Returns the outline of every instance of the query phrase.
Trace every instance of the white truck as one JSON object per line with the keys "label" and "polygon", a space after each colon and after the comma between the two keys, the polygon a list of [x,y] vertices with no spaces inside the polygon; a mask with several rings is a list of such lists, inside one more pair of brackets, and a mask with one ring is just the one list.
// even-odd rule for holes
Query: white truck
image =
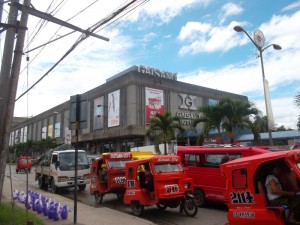
{"label": "white truck", "polygon": [[[52,192],[56,193],[62,188],[75,187],[75,149],[71,145],[65,144],[50,150],[40,157],[36,164],[35,173],[35,180],[38,181],[39,188],[46,189],[50,186]],[[90,184],[90,167],[86,153],[84,150],[78,150],[77,184],[80,191],[82,191],[86,188],[86,184]]]}

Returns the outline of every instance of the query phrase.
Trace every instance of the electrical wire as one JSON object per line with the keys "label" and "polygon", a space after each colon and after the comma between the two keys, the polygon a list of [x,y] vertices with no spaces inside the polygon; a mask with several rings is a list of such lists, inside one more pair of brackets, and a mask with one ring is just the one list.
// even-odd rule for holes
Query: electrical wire
{"label": "electrical wire", "polygon": [[[28,92],[45,77],[64,59],[65,58],[83,41],[89,37],[90,36],[86,34],[82,34],[78,39],[71,47],[61,58],[61,59],[52,66],[41,78],[37,80],[34,84],[18,97],[15,101],[16,101],[26,94]],[[92,32],[102,25],[109,22],[111,20],[121,13],[131,5],[137,1],[138,0],[132,0],[127,4],[111,14],[108,17],[101,20],[91,27],[87,29],[88,31]]]}

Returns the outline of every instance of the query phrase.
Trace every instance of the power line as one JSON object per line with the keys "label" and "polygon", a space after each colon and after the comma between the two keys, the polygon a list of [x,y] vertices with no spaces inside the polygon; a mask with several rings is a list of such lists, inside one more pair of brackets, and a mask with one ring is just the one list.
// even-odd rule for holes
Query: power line
{"label": "power line", "polygon": [[[28,92],[45,77],[64,59],[65,58],[83,41],[89,37],[90,36],[84,33],[79,38],[71,47],[61,58],[58,62],[57,62],[37,81],[29,88],[17,98],[16,98],[15,102],[16,101],[26,94]],[[102,25],[109,22],[110,21],[124,11],[124,10],[137,1],[138,0],[132,0],[127,4],[111,14],[108,17],[101,20],[91,27],[87,29],[88,31],[92,32]],[[146,0],[142,1],[143,2]]]}

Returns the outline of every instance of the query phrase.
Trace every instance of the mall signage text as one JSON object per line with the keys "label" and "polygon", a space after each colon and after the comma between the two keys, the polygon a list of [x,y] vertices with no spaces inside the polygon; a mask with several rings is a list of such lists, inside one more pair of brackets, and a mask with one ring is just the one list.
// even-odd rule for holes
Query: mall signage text
{"label": "mall signage text", "polygon": [[146,67],[142,65],[141,65],[139,66],[138,67],[138,72],[159,77],[173,80],[177,80],[177,73],[173,73],[159,70],[154,68],[148,67]]}

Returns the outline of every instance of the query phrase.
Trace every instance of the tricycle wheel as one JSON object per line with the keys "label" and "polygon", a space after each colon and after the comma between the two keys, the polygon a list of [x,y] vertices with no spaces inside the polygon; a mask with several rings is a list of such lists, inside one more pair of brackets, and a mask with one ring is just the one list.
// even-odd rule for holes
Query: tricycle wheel
{"label": "tricycle wheel", "polygon": [[162,203],[157,203],[156,205],[158,209],[162,210],[162,211],[166,209],[167,207],[167,205]]}
{"label": "tricycle wheel", "polygon": [[199,208],[200,207],[204,207],[206,204],[206,199],[203,191],[201,190],[195,190],[194,192],[195,200]]}
{"label": "tricycle wheel", "polygon": [[103,199],[104,194],[102,194],[98,192],[97,191],[94,195],[95,200],[97,204],[101,204]]}
{"label": "tricycle wheel", "polygon": [[119,194],[121,193],[117,194],[117,198],[121,200],[123,199],[124,195],[125,194]]}
{"label": "tricycle wheel", "polygon": [[193,197],[186,196],[186,198],[184,200],[183,205],[183,209],[186,215],[189,216],[193,217],[197,214],[198,210],[198,206],[196,202]]}
{"label": "tricycle wheel", "polygon": [[79,185],[79,187],[78,185],[79,191],[84,191],[86,187],[86,184],[82,184],[84,185]]}
{"label": "tricycle wheel", "polygon": [[18,170],[16,170],[16,173],[18,173]]}
{"label": "tricycle wheel", "polygon": [[133,215],[138,216],[139,216],[143,213],[144,209],[144,206],[140,204],[140,202],[138,201],[134,201],[136,202],[131,203],[131,206]]}

